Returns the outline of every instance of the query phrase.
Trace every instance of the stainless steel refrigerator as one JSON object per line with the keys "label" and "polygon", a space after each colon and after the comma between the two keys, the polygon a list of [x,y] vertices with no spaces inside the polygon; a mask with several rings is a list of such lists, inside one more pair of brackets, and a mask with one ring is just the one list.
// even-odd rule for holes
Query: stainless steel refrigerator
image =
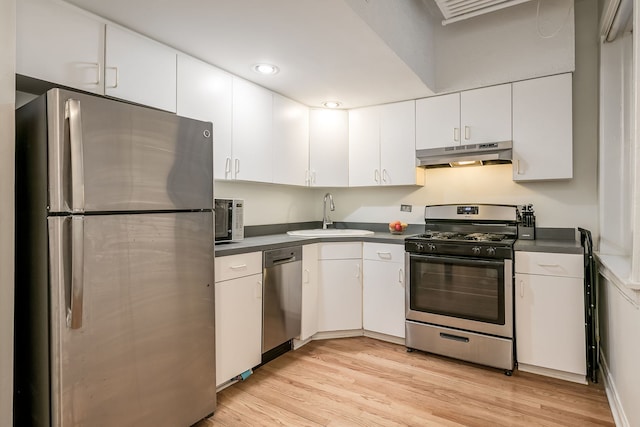
{"label": "stainless steel refrigerator", "polygon": [[16,217],[15,426],[188,426],[214,412],[216,405],[214,307],[212,125],[163,112],[100,97],[54,88],[16,111]]}

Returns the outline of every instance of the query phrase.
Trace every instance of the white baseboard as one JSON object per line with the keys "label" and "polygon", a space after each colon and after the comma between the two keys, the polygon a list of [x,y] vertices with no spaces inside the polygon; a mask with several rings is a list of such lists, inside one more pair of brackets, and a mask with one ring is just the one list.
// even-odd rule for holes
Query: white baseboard
{"label": "white baseboard", "polygon": [[572,373],[536,366],[524,364],[519,362],[517,370],[527,372],[559,379],[577,383],[582,384],[587,384],[586,375]]}
{"label": "white baseboard", "polygon": [[617,427],[631,427],[631,426],[626,416],[612,377],[605,357],[601,350],[600,355],[600,361],[601,378],[603,379],[606,393],[615,423]]}
{"label": "white baseboard", "polygon": [[364,336],[379,340],[401,345],[404,346],[405,344],[405,339],[400,337],[385,334],[371,331],[364,330]]}

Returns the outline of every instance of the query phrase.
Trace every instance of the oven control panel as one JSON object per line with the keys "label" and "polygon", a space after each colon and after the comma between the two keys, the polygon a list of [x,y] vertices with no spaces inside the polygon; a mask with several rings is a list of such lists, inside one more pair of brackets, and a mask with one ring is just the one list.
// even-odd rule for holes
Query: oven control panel
{"label": "oven control panel", "polygon": [[508,245],[500,246],[501,245],[479,244],[476,242],[461,242],[457,243],[441,242],[432,242],[418,241],[410,239],[405,239],[405,248],[406,252],[417,254],[444,255],[464,256],[476,258],[493,259],[513,259],[512,247]]}
{"label": "oven control panel", "polygon": [[457,214],[460,215],[478,215],[479,211],[479,207],[477,206],[457,206]]}

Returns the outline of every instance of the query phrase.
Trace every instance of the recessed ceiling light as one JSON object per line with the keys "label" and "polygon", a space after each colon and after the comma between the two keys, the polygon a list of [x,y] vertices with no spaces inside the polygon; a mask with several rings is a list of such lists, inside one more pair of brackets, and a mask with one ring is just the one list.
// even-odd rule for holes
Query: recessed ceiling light
{"label": "recessed ceiling light", "polygon": [[271,64],[261,63],[259,64],[254,65],[253,70],[258,73],[260,74],[267,75],[273,75],[278,73],[280,69],[276,66]]}
{"label": "recessed ceiling light", "polygon": [[322,103],[322,106],[326,108],[339,108],[342,104],[341,102],[337,101],[326,101]]}

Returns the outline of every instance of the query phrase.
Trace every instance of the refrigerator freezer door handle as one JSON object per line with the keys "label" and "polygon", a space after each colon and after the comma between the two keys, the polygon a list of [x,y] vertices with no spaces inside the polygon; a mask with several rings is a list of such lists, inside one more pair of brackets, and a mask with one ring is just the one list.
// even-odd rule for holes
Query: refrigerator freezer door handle
{"label": "refrigerator freezer door handle", "polygon": [[70,298],[67,298],[71,305],[67,308],[67,327],[74,329],[78,329],[82,328],[83,312],[84,268],[84,216],[73,216],[71,226],[71,261],[71,275]]}
{"label": "refrigerator freezer door handle", "polygon": [[65,117],[69,122],[69,136],[71,159],[71,167],[72,199],[71,204],[72,212],[76,213],[80,213],[84,212],[85,199],[84,198],[84,179],[83,156],[82,126],[80,101],[71,98],[66,100],[65,107]]}

